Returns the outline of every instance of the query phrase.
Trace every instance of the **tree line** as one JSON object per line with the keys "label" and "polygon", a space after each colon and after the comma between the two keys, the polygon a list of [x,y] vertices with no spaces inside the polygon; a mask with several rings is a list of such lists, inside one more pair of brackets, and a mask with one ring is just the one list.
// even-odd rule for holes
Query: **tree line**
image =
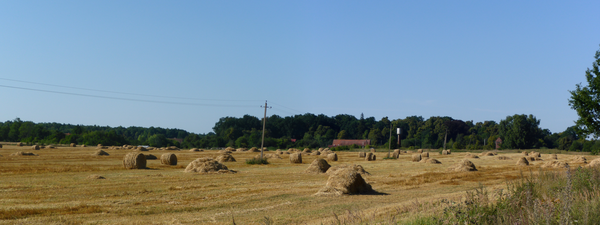
{"label": "tree line", "polygon": [[[585,136],[578,134],[575,125],[558,134],[539,127],[540,121],[532,115],[518,115],[508,116],[499,123],[492,121],[477,122],[457,120],[450,117],[432,117],[425,119],[420,116],[410,116],[403,119],[390,120],[387,116],[377,121],[374,117],[365,118],[361,113],[360,119],[350,115],[343,114],[330,117],[322,114],[318,115],[307,114],[284,117],[273,115],[267,118],[265,137],[265,146],[279,149],[310,147],[308,148],[328,147],[334,139],[369,139],[372,147],[412,149],[421,148],[436,149],[443,148],[445,141],[447,149],[494,149],[496,139],[502,139],[502,149],[515,149],[554,148],[564,150],[598,152],[600,142],[585,140]],[[0,140],[4,141],[46,144],[67,144],[71,143],[91,145],[147,145],[157,147],[174,146],[188,148],[234,147],[239,148],[259,147],[261,143],[262,127],[262,119],[248,115],[239,118],[233,117],[224,117],[215,123],[213,131],[206,134],[197,134],[178,129],[168,129],[162,128],[90,126],[53,123],[36,123],[17,119],[0,123]],[[396,132],[398,127],[401,131],[400,136]]]}

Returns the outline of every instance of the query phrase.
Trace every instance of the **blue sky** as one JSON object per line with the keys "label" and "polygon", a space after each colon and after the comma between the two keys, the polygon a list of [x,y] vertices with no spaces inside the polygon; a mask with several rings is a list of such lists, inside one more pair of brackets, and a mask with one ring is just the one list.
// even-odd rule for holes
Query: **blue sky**
{"label": "blue sky", "polygon": [[30,121],[94,125],[179,128],[198,133],[210,132],[219,118],[227,116],[240,117],[246,114],[262,117],[261,106],[266,99],[274,106],[268,113],[282,116],[309,113],[333,116],[338,114],[395,119],[415,115],[424,117],[443,116],[478,122],[489,120],[499,121],[513,114],[532,114],[541,120],[541,127],[560,132],[573,125],[578,115],[568,106],[569,92],[579,83],[585,82],[585,70],[592,66],[594,52],[600,48],[599,1],[259,1],[0,1],[0,92],[3,108],[0,112],[0,122],[17,118]]}

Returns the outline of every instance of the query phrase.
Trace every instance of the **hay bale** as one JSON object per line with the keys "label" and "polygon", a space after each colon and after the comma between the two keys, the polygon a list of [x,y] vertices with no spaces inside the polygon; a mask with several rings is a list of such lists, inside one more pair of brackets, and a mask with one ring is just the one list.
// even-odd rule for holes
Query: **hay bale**
{"label": "hay bale", "polygon": [[317,156],[321,154],[321,152],[317,151],[312,152],[310,155],[313,156]]}
{"label": "hay bale", "polygon": [[588,167],[596,167],[600,166],[600,158],[597,158],[595,159],[591,161],[590,161],[588,165],[585,166]]}
{"label": "hay bale", "polygon": [[99,150],[97,151],[92,155],[95,156],[107,156],[110,154],[108,153],[103,150]]}
{"label": "hay bale", "polygon": [[253,147],[248,151],[251,152],[260,152],[260,151],[257,147]]}
{"label": "hay bale", "polygon": [[425,160],[424,158],[421,162],[425,161],[424,162],[424,163],[435,164],[441,164],[441,162],[439,160],[432,158],[428,159]]}
{"label": "hay bale", "polygon": [[493,152],[487,152],[483,153],[483,156],[493,156],[497,155]]}
{"label": "hay bale", "polygon": [[239,152],[243,152],[248,150],[245,148],[239,148],[234,151]]}
{"label": "hay bale", "polygon": [[16,152],[10,155],[11,156],[36,156],[38,155],[33,153],[27,152],[17,151],[19,152]]}
{"label": "hay bale", "polygon": [[275,152],[275,154],[279,154],[280,155],[285,153],[279,149],[278,148]]}
{"label": "hay bale", "polygon": [[211,158],[199,158],[189,163],[185,170],[185,172],[195,172],[204,174],[205,173],[234,173],[237,171],[230,170],[224,165],[215,160]]}
{"label": "hay bale", "polygon": [[87,145],[83,144],[82,143],[81,147],[87,147]]}
{"label": "hay bale", "polygon": [[413,154],[412,157],[412,162],[417,162],[421,161],[422,157],[421,159],[421,154]]}
{"label": "hay bale", "polygon": [[366,157],[366,153],[364,152],[359,152],[359,157],[361,158],[365,158]]}
{"label": "hay bale", "polygon": [[310,149],[306,148],[303,150],[303,153],[307,153],[308,154],[312,153],[312,151]]}
{"label": "hay bale", "polygon": [[97,146],[98,148],[102,148],[104,146],[102,144],[98,144]]}
{"label": "hay bale", "polygon": [[33,145],[32,148],[32,150],[40,150],[40,146],[38,145]]}
{"label": "hay bale", "polygon": [[20,142],[15,145],[19,147],[25,146],[24,145],[24,144]]}
{"label": "hay bale", "polygon": [[499,156],[495,159],[500,160],[509,160],[512,158],[505,156]]}
{"label": "hay bale", "polygon": [[422,154],[421,152],[421,157],[424,158],[429,158],[429,152],[423,152]]}
{"label": "hay bale", "polygon": [[538,159],[535,157],[531,156],[527,156],[525,157],[528,161],[533,162],[531,161],[535,161]]}
{"label": "hay bale", "polygon": [[123,166],[127,169],[145,169],[146,167],[146,158],[144,154],[136,152],[132,152],[125,155],[123,161]]}
{"label": "hay bale", "polygon": [[149,150],[144,147],[140,146],[141,147],[137,147],[136,151],[147,151]]}
{"label": "hay bale", "polygon": [[307,173],[315,174],[326,173],[329,168],[331,167],[326,160],[325,160],[321,158],[318,158],[314,160],[313,161],[311,164],[305,171]]}
{"label": "hay bale", "polygon": [[150,154],[145,155],[146,159],[149,160],[157,160],[158,158],[154,155]]}
{"label": "hay bale", "polygon": [[[51,149],[57,148],[56,147],[52,145],[48,145],[47,147],[46,145],[46,148]],[[1,149],[1,144],[0,147]]]}
{"label": "hay bale", "polygon": [[442,155],[448,155],[448,151],[447,150],[443,150],[442,153]]}
{"label": "hay bale", "polygon": [[372,161],[376,160],[374,158],[374,154],[372,152],[368,152],[367,154],[366,152],[365,159],[367,161]]}
{"label": "hay bale", "polygon": [[516,165],[521,166],[528,166],[529,164],[529,159],[528,161],[526,157],[522,157],[517,161]]}
{"label": "hay bale", "polygon": [[227,150],[220,150],[219,153],[222,154],[232,154],[232,152]]}
{"label": "hay bale", "polygon": [[558,159],[557,154],[552,154],[551,157],[551,159],[556,159],[554,160]]}
{"label": "hay bale", "polygon": [[199,152],[199,149],[197,148],[193,148],[188,151],[192,152]]}
{"label": "hay bale", "polygon": [[585,157],[581,156],[576,156],[574,160],[573,159],[572,163],[579,164],[587,164],[587,159]]}
{"label": "hay bale", "polygon": [[301,153],[291,153],[289,159],[290,159],[290,163],[292,163],[301,164],[302,162],[302,157]]}
{"label": "hay bale", "polygon": [[372,148],[370,149],[371,153],[375,153],[376,151],[376,149]]}
{"label": "hay bale", "polygon": [[165,149],[167,150],[181,150],[175,146],[170,146]]}
{"label": "hay bale", "polygon": [[552,161],[544,163],[541,167],[546,168],[568,168],[568,163],[556,161]]}
{"label": "hay bale", "polygon": [[419,149],[418,148],[417,153],[423,153],[423,149]]}
{"label": "hay bale", "polygon": [[338,157],[336,153],[332,153],[327,155],[327,159],[331,161],[338,161]]}
{"label": "hay bale", "polygon": [[400,152],[398,151],[394,151],[392,155],[393,158],[398,159],[400,154]]}
{"label": "hay bale", "polygon": [[161,162],[161,164],[166,165],[177,165],[177,156],[175,154],[171,153],[164,153],[166,154],[162,154],[160,158]]}
{"label": "hay bale", "polygon": [[226,162],[236,162],[235,158],[230,154],[222,154],[218,156],[217,157],[215,160],[221,163]]}
{"label": "hay bale", "polygon": [[476,155],[475,155],[468,153],[470,154],[466,154],[465,157],[466,158],[471,158],[475,159],[480,158]]}
{"label": "hay bale", "polygon": [[[278,155],[280,154],[267,153],[269,154],[265,154],[264,153],[263,158],[268,159],[283,159]],[[253,158],[259,159],[260,158],[260,154],[258,154],[258,155]]]}
{"label": "hay bale", "polygon": [[447,149],[448,156],[449,155],[451,154],[451,149]]}
{"label": "hay bale", "polygon": [[339,169],[332,173],[330,175],[326,184],[324,188],[321,189],[314,195],[319,196],[336,196],[358,194],[368,194],[374,192],[371,186],[362,178],[361,174],[349,168],[342,168],[344,169]]}
{"label": "hay bale", "polygon": [[76,144],[74,143],[70,143],[70,147],[76,147]]}
{"label": "hay bale", "polygon": [[340,169],[347,168],[349,168],[361,174],[362,175],[371,175],[360,165],[354,164],[350,165],[348,164],[344,164],[342,165],[334,166],[328,169],[326,173],[331,175],[331,174]]}
{"label": "hay bale", "polygon": [[96,174],[91,174],[93,175],[90,175],[86,178],[91,179],[106,179],[106,178],[100,175]]}
{"label": "hay bale", "polygon": [[541,153],[537,152],[533,152],[530,154],[534,157],[539,158],[541,157]]}
{"label": "hay bale", "polygon": [[451,170],[457,172],[464,172],[477,171],[476,166],[470,161],[466,159],[463,159],[461,162],[454,166],[449,168]]}

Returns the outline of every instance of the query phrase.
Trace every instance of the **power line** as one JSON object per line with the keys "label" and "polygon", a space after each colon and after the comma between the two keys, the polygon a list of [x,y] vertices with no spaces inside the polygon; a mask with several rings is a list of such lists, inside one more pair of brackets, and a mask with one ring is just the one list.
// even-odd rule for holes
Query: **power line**
{"label": "power line", "polygon": [[152,100],[134,99],[128,98],[114,97],[94,95],[75,93],[56,91],[29,88],[10,86],[4,85],[0,85],[0,87],[16,89],[42,92],[69,95],[87,97],[99,98],[116,100],[131,101],[140,102],[157,103],[164,104],[179,105],[200,106],[223,107],[256,107],[253,105],[232,105],[212,104],[190,103],[175,102],[161,101]]}
{"label": "power line", "polygon": [[271,103],[285,108],[293,111],[299,112],[301,114],[306,113],[299,110],[294,109],[284,106],[280,104],[278,104],[274,102]]}
{"label": "power line", "polygon": [[81,90],[101,92],[108,93],[119,94],[130,95],[150,97],[168,98],[175,99],[201,100],[204,101],[231,101],[236,102],[234,101],[240,102],[261,101],[263,100],[241,100],[219,99],[208,99],[196,98],[184,97],[166,96],[146,94],[132,93],[127,92],[111,91],[95,89],[88,88],[84,88],[68,86],[60,85],[50,84],[35,82],[19,80],[4,78],[0,78],[0,80],[4,80],[8,81],[25,83],[32,84],[48,86],[64,88],[76,89]]}

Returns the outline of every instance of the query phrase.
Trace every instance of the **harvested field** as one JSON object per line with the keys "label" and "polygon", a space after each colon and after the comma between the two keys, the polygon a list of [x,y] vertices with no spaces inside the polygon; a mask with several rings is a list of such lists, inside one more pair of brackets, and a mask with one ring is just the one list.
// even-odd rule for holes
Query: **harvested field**
{"label": "harvested field", "polygon": [[[542,165],[551,161],[530,162],[530,167],[516,166],[516,160],[524,156],[520,153],[499,151],[502,156],[509,156],[512,160],[499,160],[495,157],[483,157],[469,160],[476,164],[477,171],[467,172],[448,171],[448,167],[459,164],[468,153],[453,151],[451,155],[430,154],[443,164],[413,163],[411,154],[400,154],[397,160],[366,161],[363,157],[356,157],[358,152],[335,151],[339,161],[328,162],[332,167],[327,171],[341,167],[361,168],[371,175],[361,174],[362,178],[379,194],[357,194],[340,197],[325,197],[313,195],[326,186],[330,173],[313,174],[305,172],[314,160],[325,156],[302,155],[304,164],[291,163],[286,160],[269,160],[269,165],[246,165],[245,161],[254,157],[257,153],[235,151],[236,162],[225,162],[221,164],[238,173],[215,173],[184,172],[187,165],[199,158],[215,158],[221,154],[216,150],[206,150],[202,152],[176,151],[178,163],[174,166],[164,165],[158,160],[147,160],[146,169],[125,169],[123,165],[124,156],[133,150],[103,149],[110,155],[99,157],[92,155],[96,147],[73,147],[59,146],[55,149],[34,150],[38,156],[9,156],[18,151],[31,151],[29,147],[18,147],[13,144],[4,144],[0,151],[0,206],[0,224],[228,224],[232,224],[232,218],[239,224],[264,224],[265,217],[270,218],[274,224],[331,224],[335,220],[334,213],[341,217],[351,212],[369,220],[368,224],[389,224],[391,214],[401,223],[406,219],[429,212],[409,211],[398,215],[397,210],[412,206],[417,200],[421,203],[438,202],[442,199],[457,201],[464,197],[465,192],[483,184],[491,191],[507,187],[505,182],[521,178],[521,174],[537,173]],[[575,155],[558,154],[558,161],[570,163],[576,159]],[[388,152],[380,149],[373,154],[382,159]],[[145,153],[160,155],[168,152],[151,150]],[[592,163],[597,156],[584,155],[588,162]],[[547,160],[550,156],[543,152],[542,157]],[[473,156],[481,151],[472,151]]]}

